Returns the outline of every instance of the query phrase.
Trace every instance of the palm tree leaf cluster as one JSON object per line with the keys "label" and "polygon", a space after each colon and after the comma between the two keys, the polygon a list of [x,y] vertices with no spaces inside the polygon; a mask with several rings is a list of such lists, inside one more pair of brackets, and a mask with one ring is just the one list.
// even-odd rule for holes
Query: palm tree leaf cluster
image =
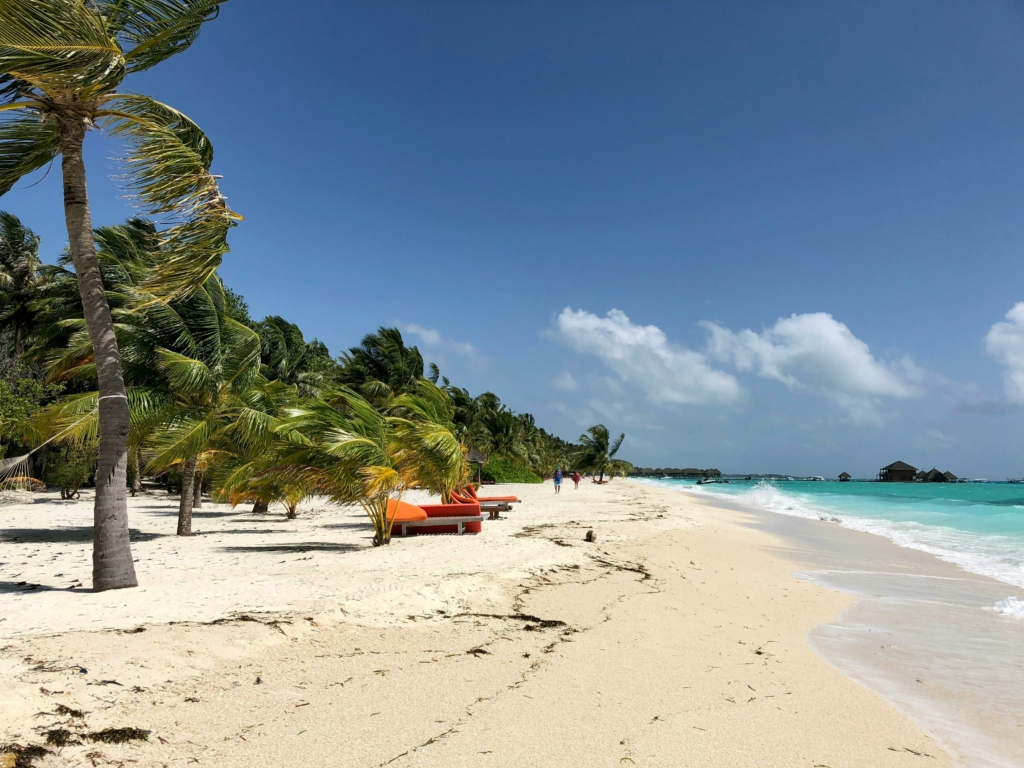
{"label": "palm tree leaf cluster", "polygon": [[226,233],[240,218],[229,208],[210,169],[213,161],[213,146],[199,126],[181,112],[144,95],[118,90],[127,75],[149,68],[192,45],[203,23],[216,17],[220,3],[190,0],[127,0],[82,2],[78,0],[0,0],[0,149],[0,195],[26,175],[51,163],[69,141],[80,141],[86,129],[100,128],[123,140],[126,152],[122,159],[123,185],[147,216],[162,221],[163,263],[149,277],[153,292],[184,291],[202,283],[215,270],[227,248]]}

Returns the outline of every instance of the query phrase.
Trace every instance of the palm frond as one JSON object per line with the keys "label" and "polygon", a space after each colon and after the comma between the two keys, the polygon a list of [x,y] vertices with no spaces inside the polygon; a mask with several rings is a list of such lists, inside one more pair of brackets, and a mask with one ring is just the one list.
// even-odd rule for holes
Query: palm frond
{"label": "palm frond", "polygon": [[[32,111],[18,110],[12,112],[0,113],[0,195],[6,194],[22,177],[45,166],[55,158],[59,150],[59,135],[56,123],[52,121],[45,121]],[[0,9],[4,5],[0,1]]]}
{"label": "palm frond", "polygon": [[167,377],[174,393],[187,400],[210,400],[216,397],[218,388],[216,377],[203,362],[166,349],[158,349],[157,353],[158,365]]}
{"label": "palm frond", "polygon": [[219,426],[215,418],[208,416],[197,418],[185,417],[180,419],[170,427],[160,432],[152,442],[156,453],[146,466],[146,471],[159,473],[199,455],[206,449]]}
{"label": "palm frond", "polygon": [[196,124],[174,109],[141,95],[119,95],[107,103],[104,110],[98,112],[112,132],[126,140],[130,150],[125,160],[127,186],[151,216],[164,216],[171,225],[162,232],[164,260],[145,287],[155,295],[163,297],[187,295],[196,286],[204,284],[217,267],[227,249],[227,231],[242,218],[229,209],[209,166],[213,154],[208,141]]}
{"label": "palm frond", "polygon": [[73,92],[86,99],[113,89],[124,78],[126,71],[125,59],[119,45],[107,32],[105,21],[93,4],[74,0],[3,0],[0,4],[0,71],[37,88],[51,96],[57,96]]}
{"label": "palm frond", "polygon": [[219,5],[225,0],[185,0],[96,0],[96,4],[106,18],[108,31],[115,35],[124,50],[128,72],[143,71],[188,48],[199,35],[202,24],[215,18],[219,11]]}

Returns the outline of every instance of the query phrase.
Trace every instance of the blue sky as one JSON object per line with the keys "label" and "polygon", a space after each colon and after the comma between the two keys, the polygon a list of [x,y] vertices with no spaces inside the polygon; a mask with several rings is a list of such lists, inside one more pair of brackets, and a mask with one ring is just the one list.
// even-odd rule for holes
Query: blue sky
{"label": "blue sky", "polygon": [[[187,53],[127,83],[189,113],[211,136],[225,193],[246,221],[234,231],[222,274],[260,316],[279,313],[340,352],[374,327],[398,323],[452,379],[475,393],[488,388],[567,439],[598,420],[628,435],[622,454],[638,464],[863,476],[896,459],[991,479],[1024,475],[1024,312],[1004,318],[1024,296],[1024,88],[1024,8],[1013,2],[387,2],[287,4],[233,0]],[[65,244],[58,172],[34,186],[23,184],[0,202],[39,232],[51,259]],[[116,223],[129,212],[111,178],[117,146],[91,135],[88,157],[95,224]]]}

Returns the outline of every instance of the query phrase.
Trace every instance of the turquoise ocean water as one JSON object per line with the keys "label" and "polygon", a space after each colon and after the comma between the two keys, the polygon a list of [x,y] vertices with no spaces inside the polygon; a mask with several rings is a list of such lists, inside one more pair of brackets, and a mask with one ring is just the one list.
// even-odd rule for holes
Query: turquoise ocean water
{"label": "turquoise ocean water", "polygon": [[[1024,484],[994,483],[900,483],[813,481],[733,481],[729,484],[698,485],[686,480],[659,480],[658,484],[687,490],[694,493],[728,498],[776,513],[806,518],[831,520],[846,527],[885,536],[900,545],[925,551],[974,572],[1024,589]],[[996,611],[1024,618],[1024,603],[1013,597],[996,607]]]}
{"label": "turquoise ocean water", "polygon": [[[698,486],[690,480],[640,480],[713,500],[727,500],[770,514],[756,516],[753,525],[763,527],[793,546],[808,569],[793,574],[798,578],[856,596],[857,600],[836,618],[807,632],[809,644],[838,669],[891,701],[942,743],[955,765],[965,768],[1024,768],[1024,739],[1020,714],[1024,709],[1024,484],[995,483],[941,484],[810,481],[742,481]],[[927,559],[893,560],[888,547],[854,546],[840,531],[783,517],[830,521],[851,529],[884,536],[900,546],[925,551],[992,581],[927,563]]]}

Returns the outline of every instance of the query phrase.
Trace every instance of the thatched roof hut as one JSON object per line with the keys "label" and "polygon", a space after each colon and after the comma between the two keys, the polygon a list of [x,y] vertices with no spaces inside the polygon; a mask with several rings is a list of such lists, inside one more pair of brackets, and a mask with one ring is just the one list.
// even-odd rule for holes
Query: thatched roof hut
{"label": "thatched roof hut", "polygon": [[943,483],[948,481],[942,472],[941,474],[936,468],[931,469],[933,470],[928,471],[924,479],[927,482],[938,482]]}
{"label": "thatched roof hut", "polygon": [[847,482],[851,480],[852,476],[848,473],[844,471],[838,476],[838,480],[842,482]]}
{"label": "thatched roof hut", "polygon": [[912,482],[915,478],[917,469],[902,461],[898,461],[880,469],[877,480],[885,482]]}
{"label": "thatched roof hut", "polygon": [[958,482],[959,478],[950,471],[943,472],[943,475],[947,482]]}

